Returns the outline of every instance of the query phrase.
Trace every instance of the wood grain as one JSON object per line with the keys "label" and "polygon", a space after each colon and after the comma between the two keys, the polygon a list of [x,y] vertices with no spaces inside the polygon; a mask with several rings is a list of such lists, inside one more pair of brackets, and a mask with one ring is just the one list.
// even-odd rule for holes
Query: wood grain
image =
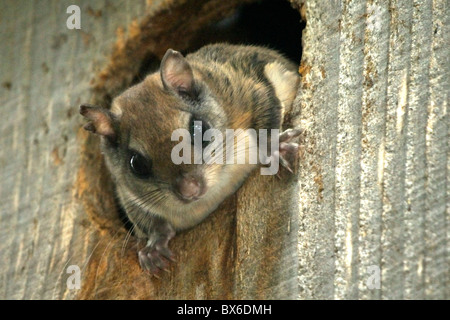
{"label": "wood grain", "polygon": [[[299,298],[372,299],[448,299],[450,293],[448,259],[449,241],[448,232],[449,206],[448,163],[449,159],[448,106],[450,71],[448,37],[443,36],[449,29],[449,5],[444,1],[368,1],[303,1],[308,22],[303,34],[304,51],[300,71],[303,75],[303,86],[297,101],[301,104],[301,124],[306,132],[304,158],[300,165],[300,178],[299,279],[300,291]],[[367,285],[370,265],[379,268],[381,275],[380,289],[370,289]]]}
{"label": "wood grain", "polygon": [[[144,64],[155,65],[169,46],[184,51],[199,45],[198,36],[205,26],[230,14],[242,0],[78,1],[82,14],[82,30],[67,30],[66,25],[68,1],[22,1],[0,1],[0,108],[3,118],[0,127],[0,297],[10,299],[390,299],[448,299],[450,295],[450,178],[449,115],[448,108],[450,85],[449,39],[450,9],[446,0],[383,1],[375,0],[342,1],[290,0],[308,21],[303,33],[303,54],[300,69],[302,81],[291,120],[305,130],[298,174],[281,180],[253,174],[245,185],[202,224],[177,236],[171,246],[178,260],[161,279],[152,279],[140,270],[136,257],[137,242],[128,236],[117,209],[111,181],[98,148],[98,139],[81,129],[83,122],[77,110],[80,103],[87,102],[108,106],[111,99],[135,81]],[[81,270],[81,290],[67,289],[68,265],[78,265]],[[381,289],[370,289],[367,285],[369,266],[380,267]]]}

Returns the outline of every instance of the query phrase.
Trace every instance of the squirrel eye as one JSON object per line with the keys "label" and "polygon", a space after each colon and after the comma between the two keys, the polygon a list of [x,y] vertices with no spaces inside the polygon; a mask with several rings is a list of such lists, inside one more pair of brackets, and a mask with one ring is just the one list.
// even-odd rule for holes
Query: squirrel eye
{"label": "squirrel eye", "polygon": [[140,178],[148,178],[151,174],[151,161],[147,160],[145,157],[140,154],[136,152],[133,152],[130,158],[130,167],[133,174]]}
{"label": "squirrel eye", "polygon": [[194,144],[194,139],[198,133],[202,139],[202,146],[205,147],[211,142],[207,141],[203,141],[203,135],[210,127],[208,123],[195,116],[192,116],[189,123],[189,131],[191,135],[191,144]]}

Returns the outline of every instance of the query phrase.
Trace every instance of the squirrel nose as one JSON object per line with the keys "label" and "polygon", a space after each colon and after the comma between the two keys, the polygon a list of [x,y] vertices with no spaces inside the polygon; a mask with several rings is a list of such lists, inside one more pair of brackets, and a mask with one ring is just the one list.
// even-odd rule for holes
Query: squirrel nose
{"label": "squirrel nose", "polygon": [[205,193],[206,189],[205,185],[202,178],[196,175],[188,174],[183,174],[178,177],[176,182],[175,189],[177,193],[183,200],[189,201],[194,201],[199,199]]}

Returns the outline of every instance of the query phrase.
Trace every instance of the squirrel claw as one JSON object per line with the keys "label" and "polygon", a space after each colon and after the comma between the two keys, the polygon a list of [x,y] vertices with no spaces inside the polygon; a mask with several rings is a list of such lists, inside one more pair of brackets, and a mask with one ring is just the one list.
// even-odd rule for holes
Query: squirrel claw
{"label": "squirrel claw", "polygon": [[158,279],[160,274],[161,270],[167,271],[168,261],[174,261],[173,254],[170,250],[167,245],[168,241],[162,243],[158,242],[148,245],[142,249],[138,253],[139,263],[142,269],[147,271]]}
{"label": "squirrel claw", "polygon": [[288,129],[281,133],[280,132],[279,141],[280,143],[279,148],[279,152],[277,155],[279,159],[281,165],[287,169],[291,174],[294,174],[294,170],[291,168],[296,168],[296,166],[298,159],[299,148],[299,144],[292,142],[295,138],[299,137],[302,133],[302,129]]}

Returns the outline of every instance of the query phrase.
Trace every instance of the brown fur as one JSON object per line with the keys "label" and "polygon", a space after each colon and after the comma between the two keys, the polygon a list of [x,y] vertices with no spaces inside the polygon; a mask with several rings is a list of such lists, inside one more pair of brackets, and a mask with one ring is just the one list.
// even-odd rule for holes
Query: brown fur
{"label": "brown fur", "polygon": [[[297,68],[275,51],[259,47],[220,44],[207,46],[192,54],[188,55],[186,59],[193,71],[189,76],[183,74],[186,67],[177,67],[177,59],[182,63],[182,58],[173,58],[167,68],[176,70],[175,74],[168,73],[167,78],[177,86],[181,84],[193,75],[197,86],[198,101],[186,101],[178,95],[166,89],[161,80],[160,71],[150,75],[141,83],[129,89],[113,101],[113,112],[118,120],[118,147],[111,148],[107,142],[103,143],[103,148],[109,168],[115,178],[119,197],[129,217],[135,224],[139,231],[139,222],[145,225],[150,218],[143,210],[166,220],[177,230],[188,228],[197,224],[240,186],[246,176],[254,169],[256,165],[175,165],[170,159],[171,151],[178,142],[171,141],[172,132],[180,128],[188,129],[188,123],[192,112],[211,124],[213,128],[220,129],[224,134],[226,129],[277,129],[281,127],[282,112],[286,104],[290,107],[293,97],[288,91],[295,92],[298,77],[294,72]],[[180,201],[170,190],[181,174],[191,172],[204,176],[208,190],[203,198],[193,203],[186,204]],[[152,161],[156,180],[142,181],[130,174],[127,161],[128,150],[136,150]],[[139,200],[156,188],[162,188],[158,202]],[[140,234],[144,235],[148,232],[143,230]],[[151,181],[162,181],[155,184]]]}
{"label": "brown fur", "polygon": [[[233,212],[236,208],[235,197],[230,198],[209,218],[196,229],[180,235],[173,245],[174,250],[178,255],[178,264],[171,266],[172,275],[164,275],[164,282],[148,278],[140,269],[137,263],[134,250],[130,250],[135,244],[132,237],[129,244],[123,248],[125,233],[118,218],[112,197],[112,186],[97,147],[98,141],[92,137],[80,132],[80,139],[84,141],[82,164],[79,174],[78,193],[95,227],[93,231],[97,230],[101,232],[98,236],[99,241],[92,246],[93,250],[90,262],[83,274],[83,283],[79,298],[192,298],[230,298],[237,297],[233,284],[235,280],[234,271],[236,252],[235,218]],[[203,26],[228,14],[238,1],[219,1],[204,1],[191,7],[192,2],[178,2],[174,6],[172,1],[167,1],[159,7],[165,10],[154,11],[140,22],[133,21],[128,37],[122,32],[109,64],[92,83],[95,93],[92,102],[107,105],[110,98],[119,92],[131,82],[132,77],[136,74],[142,60],[147,56],[161,57],[169,44],[177,48],[184,49],[188,46],[190,37]],[[238,125],[245,125],[251,119],[248,111],[242,119],[236,114],[232,114],[234,120],[243,120]],[[186,13],[192,11],[197,13],[190,18]],[[266,262],[271,264],[272,258]],[[165,30],[171,30],[169,35]],[[198,291],[201,286],[204,290]],[[208,237],[208,242],[203,241]]]}

